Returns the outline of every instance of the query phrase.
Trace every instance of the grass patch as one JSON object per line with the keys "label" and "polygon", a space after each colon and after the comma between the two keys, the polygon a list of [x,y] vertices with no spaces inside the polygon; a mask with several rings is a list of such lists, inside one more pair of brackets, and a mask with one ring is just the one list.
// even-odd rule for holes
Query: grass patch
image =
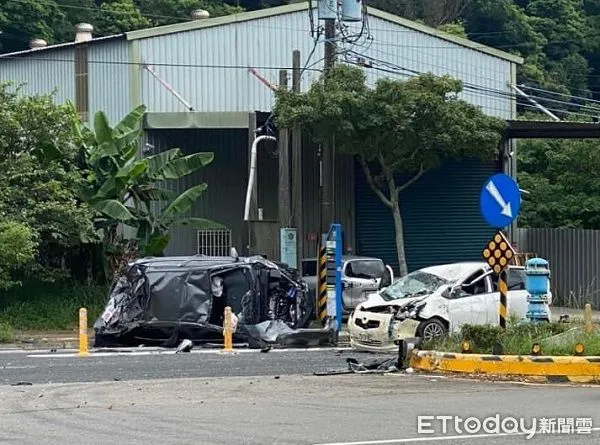
{"label": "grass patch", "polygon": [[461,344],[465,341],[469,342],[471,352],[481,354],[492,354],[496,344],[500,344],[504,355],[531,355],[532,346],[536,343],[540,344],[542,349],[542,355],[552,355],[561,356],[574,354],[574,345],[581,342],[585,348],[584,356],[600,356],[600,330],[596,329],[593,333],[587,334],[583,332],[583,325],[572,323],[521,323],[513,321],[507,325],[507,329],[503,330],[499,326],[487,325],[464,325],[459,333],[427,342],[421,347],[425,350],[434,350],[452,352],[461,352]]}
{"label": "grass patch", "polygon": [[0,322],[0,344],[3,343],[9,343],[13,341],[14,336],[13,331],[10,325],[6,323]]}
{"label": "grass patch", "polygon": [[24,286],[1,294],[0,303],[0,325],[5,324],[18,331],[27,330],[70,330],[78,326],[78,310],[82,307],[88,308],[88,323],[91,325],[101,313],[107,300],[107,287],[98,285],[88,286],[71,283],[33,283],[24,283]]}

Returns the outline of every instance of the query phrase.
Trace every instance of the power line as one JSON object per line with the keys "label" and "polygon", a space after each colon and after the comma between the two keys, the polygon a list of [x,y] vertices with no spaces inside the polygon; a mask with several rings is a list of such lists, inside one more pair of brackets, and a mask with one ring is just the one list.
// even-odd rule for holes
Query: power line
{"label": "power line", "polygon": [[[347,50],[346,53],[353,53],[358,57],[370,60],[377,63],[389,66],[395,69],[399,69],[402,71],[410,72],[414,74],[422,74],[422,72],[405,68],[387,61],[382,60],[351,50]],[[558,100],[539,96],[540,95],[532,95],[532,97],[541,100],[571,106],[575,106],[587,108],[594,111],[598,109],[593,106]],[[463,84],[478,88],[486,88],[489,90],[493,90],[498,93],[506,94],[512,97],[522,97],[511,92],[508,92],[487,87],[482,87],[478,85],[474,85],[463,81]],[[587,99],[577,96],[561,94],[563,96],[568,96],[582,100],[587,100],[591,102],[600,103],[600,101],[596,101],[592,99]],[[559,94],[561,93],[554,93],[549,90],[537,89],[535,90],[555,94]],[[485,77],[476,76],[485,80],[496,80]],[[443,69],[444,67],[437,65],[432,65]],[[382,52],[382,54],[388,54],[383,52]]]}
{"label": "power line", "polygon": [[[197,68],[220,69],[242,69],[246,70],[250,67],[259,70],[291,70],[293,67],[277,66],[259,66],[237,65],[198,64],[169,63],[151,62],[150,61],[142,62],[94,60],[88,60],[89,64],[117,65],[136,66],[174,67],[185,68]],[[38,57],[28,57],[28,55],[0,55],[0,61],[4,59],[9,59],[24,60],[42,62],[75,63],[75,59],[42,58]],[[307,67],[306,71],[316,71],[320,72],[323,70]]]}
{"label": "power line", "polygon": [[[509,92],[478,86],[463,82],[464,90],[465,92],[469,92],[490,97],[502,97],[516,100],[518,105],[526,107],[536,108],[535,106],[522,102],[523,98],[519,95]],[[410,77],[414,77],[425,73],[397,66],[393,68],[385,68],[374,66],[370,66],[375,70],[398,75],[402,75]],[[546,108],[549,110],[569,115],[574,115],[596,118],[597,114],[580,113],[562,109]],[[346,60],[347,63],[359,66],[362,66],[355,62]],[[387,63],[389,62],[381,61],[385,64],[394,65]],[[539,99],[545,99],[534,96],[530,96]],[[570,105],[576,105],[578,104],[566,103]]]}

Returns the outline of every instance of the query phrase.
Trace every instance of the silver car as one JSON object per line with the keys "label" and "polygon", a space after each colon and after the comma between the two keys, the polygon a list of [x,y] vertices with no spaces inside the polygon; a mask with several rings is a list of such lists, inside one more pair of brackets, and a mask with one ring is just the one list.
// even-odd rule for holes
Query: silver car
{"label": "silver car", "polygon": [[[342,301],[343,305],[342,310],[344,315],[350,314],[358,305],[366,300],[368,295],[390,285],[394,280],[394,276],[391,267],[387,265],[380,259],[371,257],[353,256],[342,256],[342,280],[343,286]],[[311,295],[316,299],[317,277],[317,260],[313,258],[302,260],[302,272],[303,280],[307,283]]]}

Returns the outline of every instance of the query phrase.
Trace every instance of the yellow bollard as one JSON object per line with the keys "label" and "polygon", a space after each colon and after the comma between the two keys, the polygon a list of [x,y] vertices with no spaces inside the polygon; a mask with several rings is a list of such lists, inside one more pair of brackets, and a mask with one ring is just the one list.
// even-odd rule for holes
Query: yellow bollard
{"label": "yellow bollard", "polygon": [[593,330],[592,318],[592,314],[591,303],[590,305],[589,303],[585,305],[584,314],[584,332],[587,333],[591,333]]}
{"label": "yellow bollard", "polygon": [[223,332],[224,340],[224,351],[229,352],[233,351],[232,342],[232,312],[231,307],[227,306],[224,313],[224,328]]}
{"label": "yellow bollard", "polygon": [[88,334],[87,311],[86,307],[79,310],[79,356],[88,356]]}

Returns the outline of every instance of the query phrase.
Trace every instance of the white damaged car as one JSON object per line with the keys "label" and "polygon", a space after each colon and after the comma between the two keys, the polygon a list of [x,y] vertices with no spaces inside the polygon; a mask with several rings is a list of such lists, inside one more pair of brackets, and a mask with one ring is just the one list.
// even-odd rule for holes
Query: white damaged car
{"label": "white damaged car", "polygon": [[[396,340],[414,337],[419,337],[426,340],[452,332],[457,332],[463,324],[499,324],[499,306],[500,296],[497,284],[497,276],[485,262],[463,262],[429,267],[412,272],[394,282],[391,286],[369,295],[368,299],[353,311],[348,321],[348,327],[351,345],[354,349],[372,352],[388,352],[397,350]],[[507,270],[507,308],[509,316],[515,316],[525,320],[528,306],[524,267],[510,266]],[[552,296],[549,291],[547,312],[551,320],[550,307],[552,303]]]}

